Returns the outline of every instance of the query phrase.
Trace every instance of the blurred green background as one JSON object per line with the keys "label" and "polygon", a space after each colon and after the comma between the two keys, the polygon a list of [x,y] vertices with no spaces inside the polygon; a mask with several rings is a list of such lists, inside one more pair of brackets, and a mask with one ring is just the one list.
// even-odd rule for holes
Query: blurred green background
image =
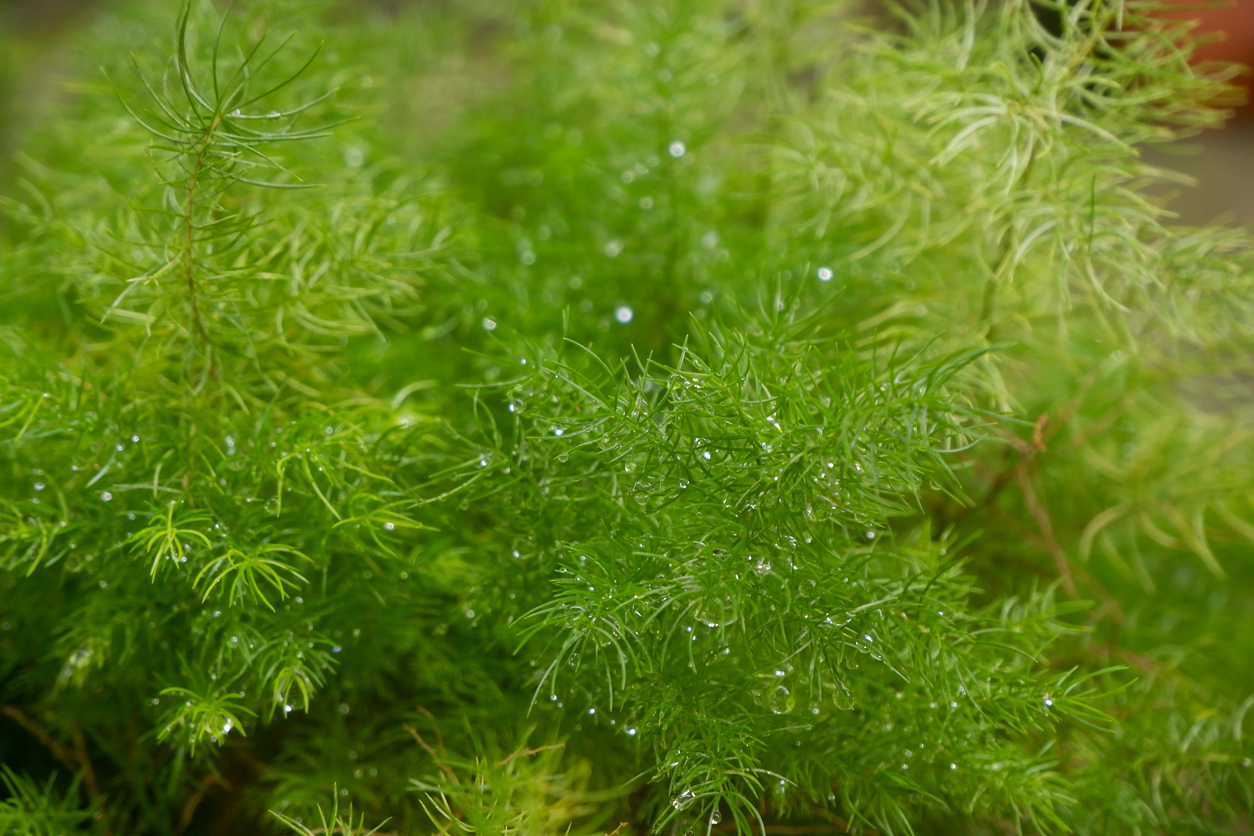
{"label": "blurred green background", "polygon": [[[70,36],[98,15],[119,13],[121,4],[107,0],[0,0],[0,189],[5,188],[10,178],[12,155],[25,128],[38,121],[57,97],[72,94],[68,82]],[[1200,225],[1218,219],[1254,225],[1254,108],[1248,105],[1233,118],[1225,130],[1208,132],[1168,149],[1145,149],[1147,159],[1193,178],[1196,186],[1182,186],[1172,205],[1183,225]],[[1236,0],[1225,4],[1185,3],[1175,15],[1201,18],[1200,30],[1213,40],[1201,53],[1202,60],[1236,61],[1254,66],[1254,0]],[[355,6],[353,13],[389,17],[406,5],[458,7],[473,5],[465,0],[347,0],[342,5]],[[1247,85],[1253,80],[1248,72],[1241,80]],[[473,75],[473,70],[463,67],[460,73]]]}

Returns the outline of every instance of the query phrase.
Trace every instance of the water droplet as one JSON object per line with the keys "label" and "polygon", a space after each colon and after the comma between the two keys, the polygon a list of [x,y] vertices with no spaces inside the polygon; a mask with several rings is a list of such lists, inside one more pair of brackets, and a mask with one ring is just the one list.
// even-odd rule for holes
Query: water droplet
{"label": "water droplet", "polygon": [[718,810],[714,810],[711,814],[709,821],[711,825],[716,825],[720,823],[722,819],[721,814]]}
{"label": "water droplet", "polygon": [[467,609],[464,614],[467,619],[473,619],[475,616],[475,611],[472,609]]}
{"label": "water droplet", "polygon": [[236,443],[233,437],[227,436],[225,439],[226,454],[230,456],[234,455],[236,451]]}
{"label": "water droplet", "polygon": [[606,256],[612,258],[616,258],[623,250],[624,246],[622,242],[618,240],[611,240],[604,245],[603,251]]}
{"label": "water droplet", "polygon": [[626,305],[620,305],[615,309],[614,316],[616,320],[621,324],[627,324],[631,322],[634,317],[634,312],[632,308]]}
{"label": "water droplet", "polygon": [[596,713],[596,709],[594,708],[589,708],[588,713],[590,715],[595,715]]}
{"label": "water droplet", "polygon": [[1047,696],[1044,700],[1044,705],[1048,708],[1053,706],[1053,700]]}
{"label": "water droplet", "polygon": [[865,531],[865,538],[869,541],[874,540],[876,536],[876,532],[872,530]]}
{"label": "water droplet", "polygon": [[223,735],[229,734],[232,729],[232,721],[228,718],[225,722],[223,726]]}
{"label": "water droplet", "polygon": [[702,454],[702,458],[707,461],[711,459],[711,453],[708,451],[704,451]]}
{"label": "water droplet", "polygon": [[362,166],[364,162],[364,152],[359,148],[350,148],[345,153],[345,164],[350,168],[357,168]]}
{"label": "water droplet", "polygon": [[794,705],[794,701],[788,688],[781,684],[774,687],[767,695],[765,702],[768,709],[777,714],[783,714],[791,712]]}
{"label": "water droplet", "polygon": [[682,810],[689,806],[695,799],[695,794],[690,790],[685,790],[672,800],[672,805],[675,810]]}
{"label": "water droplet", "polygon": [[490,318],[485,317],[482,321],[482,326],[485,330],[490,332],[495,330],[497,326],[496,322]]}
{"label": "water droplet", "polygon": [[331,652],[337,654],[341,652],[342,648],[339,646],[334,646],[331,648]]}
{"label": "water droplet", "polygon": [[[760,558],[754,563],[753,570],[757,576],[762,577],[771,571],[771,562],[766,558]],[[777,672],[776,675],[784,675],[780,672]]]}
{"label": "water droplet", "polygon": [[823,282],[830,282],[834,275],[832,270],[828,267],[820,267],[817,271],[817,278]]}
{"label": "water droplet", "polygon": [[683,157],[687,150],[684,142],[678,140],[671,143],[668,147],[669,154],[674,158],[678,158]]}
{"label": "water droplet", "polygon": [[956,770],[956,763],[951,763],[950,765],[950,769],[952,770]]}
{"label": "water droplet", "polygon": [[283,708],[285,714],[289,714],[292,710],[292,706],[289,704],[285,704]]}
{"label": "water droplet", "polygon": [[132,443],[139,443],[140,439],[141,438],[137,435],[131,435],[130,439]]}
{"label": "water droplet", "polygon": [[552,432],[555,437],[561,437],[564,433],[564,429],[560,427],[553,427]]}
{"label": "water droplet", "polygon": [[36,482],[33,487],[35,491],[43,491],[46,487],[45,483],[40,482]]}
{"label": "water droplet", "polygon": [[345,703],[341,703],[338,707],[338,710],[341,715],[348,715],[351,709],[349,705]]}
{"label": "water droplet", "polygon": [[107,491],[101,493],[101,499],[106,502],[113,500],[113,494]]}
{"label": "water droplet", "polygon": [[392,521],[388,521],[383,524],[384,529],[390,531],[395,529],[395,525]]}
{"label": "water droplet", "polygon": [[631,727],[626,729],[626,734],[630,736],[635,736],[637,733],[637,728]]}

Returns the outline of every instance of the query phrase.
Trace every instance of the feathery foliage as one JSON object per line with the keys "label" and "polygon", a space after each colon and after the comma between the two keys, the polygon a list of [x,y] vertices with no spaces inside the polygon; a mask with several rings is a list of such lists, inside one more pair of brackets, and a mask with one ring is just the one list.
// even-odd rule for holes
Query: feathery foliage
{"label": "feathery foliage", "polygon": [[[167,5],[136,0],[103,10],[67,47],[67,83],[46,114],[16,127],[0,190],[0,349],[0,833],[300,833],[1243,833],[1254,807],[1247,715],[1254,704],[1254,427],[1247,369],[1254,345],[1254,250],[1245,230],[1175,226],[1166,192],[1179,178],[1142,161],[1139,149],[1222,123],[1231,70],[1191,65],[1188,25],[1159,17],[1153,0],[926,2],[875,9],[824,0],[374,5],[323,0]],[[21,83],[16,64],[0,67],[0,88]]]}

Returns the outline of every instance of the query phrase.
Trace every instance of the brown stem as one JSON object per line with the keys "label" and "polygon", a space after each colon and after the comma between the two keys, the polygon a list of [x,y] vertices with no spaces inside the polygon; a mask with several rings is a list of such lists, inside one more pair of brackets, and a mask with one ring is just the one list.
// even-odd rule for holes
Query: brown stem
{"label": "brown stem", "polygon": [[[842,832],[849,832],[851,828],[850,822],[837,814],[812,804],[807,806],[811,813],[821,818],[825,818],[834,825],[844,829]],[[870,836],[876,836],[880,831],[872,830],[863,831]]]}
{"label": "brown stem", "polygon": [[1022,458],[1016,468],[1016,477],[1030,512],[1036,521],[1048,551],[1053,559],[1064,588],[1072,598],[1078,597],[1071,569],[1064,552],[1054,534],[1050,517],[1047,509],[1037,496],[1030,479],[1027,466],[1029,458]]}
{"label": "brown stem", "polygon": [[417,711],[430,719],[437,738],[437,746],[441,749],[445,748],[444,739],[438,722],[433,714],[423,706],[420,705],[416,707]]}
{"label": "brown stem", "polygon": [[[85,742],[79,725],[76,721],[71,727],[71,734],[75,749],[72,750],[51,737],[36,721],[23,711],[15,706],[3,706],[0,711],[12,719],[37,739],[43,745],[72,773],[82,775],[84,787],[91,801],[98,803],[102,800],[95,773],[87,754]],[[103,806],[97,809],[97,816],[104,820]],[[111,831],[107,824],[103,826],[103,832],[108,836]]]}
{"label": "brown stem", "polygon": [[69,769],[72,773],[77,773],[81,767],[74,752],[51,737],[28,715],[20,709],[14,706],[4,706],[0,710],[37,739],[52,753],[54,757]]}
{"label": "brown stem", "polygon": [[446,775],[450,781],[456,781],[456,778],[451,767],[442,762],[439,755],[436,750],[429,745],[413,727],[408,724],[402,724],[402,728],[409,733],[422,748],[432,757],[436,764]]}
{"label": "brown stem", "polygon": [[74,744],[76,755],[83,771],[83,780],[90,796],[94,799],[99,798],[99,790],[95,773],[86,750],[85,740],[79,723],[75,721],[71,726],[71,737]]}
{"label": "brown stem", "polygon": [[196,791],[190,796],[183,809],[175,832],[180,835],[190,824],[198,807],[203,800],[208,790],[212,785],[217,784],[229,790],[231,785],[224,779],[214,773],[208,773],[201,778]]}
{"label": "brown stem", "polygon": [[496,767],[505,766],[517,757],[527,757],[545,751],[562,748],[565,746],[563,742],[558,744],[549,745],[518,751],[513,753],[502,760],[496,762]]}

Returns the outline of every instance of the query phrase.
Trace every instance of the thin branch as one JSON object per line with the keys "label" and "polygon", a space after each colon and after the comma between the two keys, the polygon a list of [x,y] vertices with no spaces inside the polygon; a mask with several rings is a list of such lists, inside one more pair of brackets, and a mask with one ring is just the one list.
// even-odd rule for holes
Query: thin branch
{"label": "thin branch", "polygon": [[1021,458],[1015,470],[1016,479],[1020,487],[1029,510],[1035,520],[1049,552],[1055,564],[1065,590],[1073,599],[1078,597],[1071,568],[1064,551],[1056,539],[1048,510],[1038,497],[1032,485],[1028,470],[1029,457]]}
{"label": "thin branch", "polygon": [[32,735],[52,753],[54,757],[69,769],[73,773],[77,774],[82,767],[76,757],[74,752],[57,741],[45,732],[32,718],[19,708],[12,706],[4,706],[0,710]]}
{"label": "thin branch", "polygon": [[527,757],[545,751],[563,748],[565,744],[559,743],[518,751],[499,761],[495,765],[499,767],[507,765],[517,757]]}
{"label": "thin branch", "polygon": [[71,726],[71,735],[77,759],[83,771],[84,784],[91,798],[98,799],[100,794],[96,776],[86,750],[85,741],[79,721],[75,721]]}
{"label": "thin branch", "polygon": [[199,782],[197,790],[190,796],[184,806],[175,833],[182,834],[190,824],[198,807],[203,800],[208,790],[212,785],[217,784],[229,790],[231,785],[220,776],[213,773],[206,773]]}
{"label": "thin branch", "polygon": [[416,707],[417,711],[430,719],[437,738],[437,746],[442,750],[446,748],[443,736],[438,722],[433,714],[423,706],[420,705]]}
{"label": "thin branch", "polygon": [[413,727],[408,724],[402,724],[402,728],[410,734],[415,740],[432,758],[438,767],[443,771],[450,781],[456,782],[456,777],[451,767],[443,763],[437,751],[429,745]]}

